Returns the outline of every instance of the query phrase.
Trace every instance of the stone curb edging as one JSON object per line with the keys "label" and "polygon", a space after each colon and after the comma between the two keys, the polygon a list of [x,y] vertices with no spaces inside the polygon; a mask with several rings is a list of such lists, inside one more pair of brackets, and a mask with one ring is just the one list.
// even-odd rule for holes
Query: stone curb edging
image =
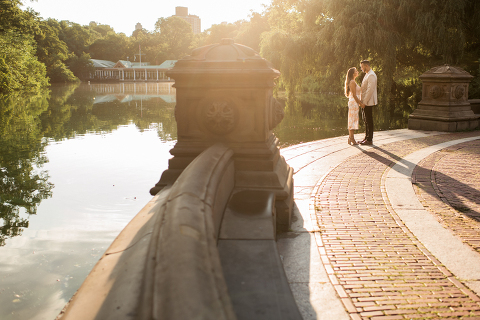
{"label": "stone curb edging", "polygon": [[[422,160],[431,154],[447,147],[466,142],[480,139],[480,137],[473,137],[450,141],[425,148],[407,155],[390,169],[385,176],[385,184],[387,196],[394,210],[409,229],[432,254],[448,269],[463,282],[469,286],[476,294],[480,294],[480,255],[465,244],[449,230],[442,226],[423,206],[420,202],[414,190],[411,179],[411,176],[416,165]],[[406,202],[410,205],[405,206]]]}

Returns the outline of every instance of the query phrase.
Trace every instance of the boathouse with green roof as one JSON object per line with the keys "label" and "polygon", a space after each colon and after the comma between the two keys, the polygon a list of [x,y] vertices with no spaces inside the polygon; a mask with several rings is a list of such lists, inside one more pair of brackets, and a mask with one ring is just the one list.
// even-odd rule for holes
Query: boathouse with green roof
{"label": "boathouse with green roof", "polygon": [[94,59],[90,59],[95,69],[94,73],[91,80],[98,81],[123,81],[127,82],[136,81],[172,81],[169,77],[166,76],[166,72],[175,65],[177,60],[167,60],[159,65],[151,65],[147,62],[133,62],[124,60],[120,60],[116,63],[110,61]]}

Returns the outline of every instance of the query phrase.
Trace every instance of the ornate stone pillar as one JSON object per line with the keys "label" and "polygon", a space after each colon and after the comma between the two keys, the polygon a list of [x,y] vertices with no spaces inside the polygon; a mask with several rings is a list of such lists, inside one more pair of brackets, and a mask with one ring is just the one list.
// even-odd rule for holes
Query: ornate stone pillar
{"label": "ornate stone pillar", "polygon": [[215,143],[222,142],[234,151],[235,173],[235,185],[236,189],[265,190],[274,192],[276,197],[277,223],[281,229],[289,225],[293,202],[293,172],[279,152],[278,140],[271,131],[283,118],[283,110],[278,102],[272,96],[274,81],[280,74],[278,70],[272,68],[271,63],[260,57],[253,49],[233,42],[233,39],[223,39],[221,43],[195,49],[190,56],[178,61],[167,75],[175,80],[176,96],[175,116],[177,123],[178,142],[170,152],[173,156],[169,163],[169,169],[163,173],[160,180],[150,192],[155,194],[164,187],[173,183],[186,166],[204,150]]}
{"label": "ornate stone pillar", "polygon": [[473,77],[467,72],[460,68],[447,65],[436,67],[419,76],[423,83],[422,94],[422,99],[419,103],[416,110],[409,116],[408,125],[409,129],[453,132],[467,130],[472,130],[478,127],[480,115],[475,115],[472,110],[468,98],[468,89],[469,83]]}

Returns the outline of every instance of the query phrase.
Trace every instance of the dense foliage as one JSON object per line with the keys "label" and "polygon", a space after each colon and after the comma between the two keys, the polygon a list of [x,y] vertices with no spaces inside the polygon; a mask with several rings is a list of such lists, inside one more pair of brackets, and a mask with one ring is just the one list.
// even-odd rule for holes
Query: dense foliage
{"label": "dense foliage", "polygon": [[[359,66],[359,62],[364,59],[369,59],[378,76],[383,100],[397,89],[417,80],[419,75],[431,68],[446,63],[460,66],[478,78],[479,73],[480,39],[480,26],[479,22],[480,6],[477,0],[444,0],[440,1],[388,0],[355,1],[347,0],[308,0],[304,1],[274,0],[268,12],[271,30],[264,35],[261,49],[264,56],[274,61],[283,74],[282,82],[287,89],[298,90],[307,83],[307,87],[324,91],[340,91],[342,80],[347,69],[352,66]],[[478,83],[472,83],[472,93],[479,96]]]}
{"label": "dense foliage", "polygon": [[20,2],[17,0],[0,0],[0,93],[10,92],[15,90],[24,89],[37,89],[49,83],[45,78],[46,71],[44,65],[40,63],[35,55],[35,43],[33,38],[33,34],[37,28],[34,22],[34,13],[27,11],[22,11],[19,7]]}

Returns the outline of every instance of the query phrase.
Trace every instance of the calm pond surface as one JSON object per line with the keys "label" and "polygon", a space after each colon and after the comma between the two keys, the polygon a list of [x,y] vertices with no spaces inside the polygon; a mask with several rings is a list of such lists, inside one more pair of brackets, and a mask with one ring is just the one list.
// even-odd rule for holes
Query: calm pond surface
{"label": "calm pond surface", "polygon": [[[176,124],[174,119],[175,91],[171,83],[97,84],[53,87],[43,94],[31,95],[20,94],[0,98],[0,254],[0,319],[54,319],[79,287],[92,268],[117,235],[150,199],[149,190],[168,166],[169,152],[176,140]],[[346,98],[338,95],[303,95],[292,100],[280,99],[285,106],[285,118],[275,131],[283,146],[337,136],[347,135],[346,124]],[[408,114],[395,115],[380,109],[376,116],[376,130],[406,128]]]}

